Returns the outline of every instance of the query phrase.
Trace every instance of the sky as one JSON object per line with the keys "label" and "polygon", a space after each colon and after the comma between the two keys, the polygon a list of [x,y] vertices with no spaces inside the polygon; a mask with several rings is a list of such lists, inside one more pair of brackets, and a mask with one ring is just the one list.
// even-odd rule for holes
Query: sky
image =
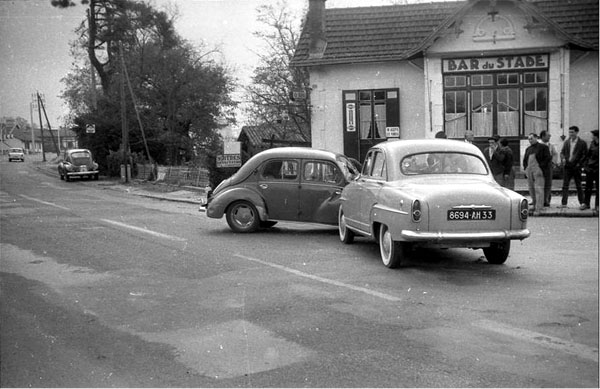
{"label": "sky", "polygon": [[[61,81],[68,73],[74,61],[70,53],[70,43],[76,36],[74,31],[85,18],[87,7],[80,4],[80,0],[73,0],[78,4],[65,10],[52,7],[49,0],[0,0],[0,117],[22,117],[31,122],[32,113],[30,103],[37,92],[44,96],[46,110],[52,129],[66,124],[64,119],[69,111],[59,95],[65,86]],[[258,5],[271,3],[271,0],[149,0],[158,8],[177,6],[180,15],[175,24],[176,31],[185,39],[196,45],[203,45],[208,48],[219,48],[222,54],[218,60],[232,69],[234,76],[242,83],[247,83],[257,62],[256,52],[260,50],[262,42],[252,34],[262,27],[256,19]],[[326,8],[334,8],[392,4],[395,0],[327,0]],[[301,19],[309,0],[288,0],[289,8]],[[32,115],[35,123],[39,123],[36,110]]]}

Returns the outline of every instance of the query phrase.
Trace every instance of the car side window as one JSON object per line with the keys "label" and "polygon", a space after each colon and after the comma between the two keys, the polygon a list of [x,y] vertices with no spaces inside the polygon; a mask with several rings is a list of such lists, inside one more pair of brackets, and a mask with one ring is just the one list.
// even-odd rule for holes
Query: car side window
{"label": "car side window", "polygon": [[372,176],[377,178],[381,178],[385,179],[386,177],[386,171],[385,156],[383,152],[378,152],[374,153],[374,159],[372,172]]}
{"label": "car side window", "polygon": [[296,180],[298,176],[298,161],[294,160],[272,160],[265,163],[261,173],[261,178],[265,179],[288,180]]}
{"label": "car side window", "polygon": [[304,163],[303,176],[303,180],[309,182],[335,184],[339,184],[344,180],[341,172],[337,166],[329,162],[321,161],[308,161]]}
{"label": "car side window", "polygon": [[374,152],[370,152],[365,159],[364,163],[363,164],[362,174],[368,176],[371,174],[371,170],[373,163]]}

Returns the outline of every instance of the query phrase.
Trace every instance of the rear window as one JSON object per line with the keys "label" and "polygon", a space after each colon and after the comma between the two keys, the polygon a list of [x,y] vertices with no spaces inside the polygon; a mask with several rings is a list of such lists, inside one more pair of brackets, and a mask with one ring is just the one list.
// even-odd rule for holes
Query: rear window
{"label": "rear window", "polygon": [[438,152],[434,153],[423,153],[410,155],[404,158],[401,162],[401,172],[406,175],[443,174],[470,174],[487,175],[488,173],[486,166],[483,160],[474,155],[461,153],[449,152]]}

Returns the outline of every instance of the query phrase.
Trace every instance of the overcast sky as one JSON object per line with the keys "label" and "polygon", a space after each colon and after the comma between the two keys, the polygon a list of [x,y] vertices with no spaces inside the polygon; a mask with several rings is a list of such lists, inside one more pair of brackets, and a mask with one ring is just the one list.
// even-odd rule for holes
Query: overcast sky
{"label": "overcast sky", "polygon": [[[37,90],[45,96],[47,113],[53,128],[63,125],[63,117],[67,114],[66,106],[58,96],[65,87],[60,81],[70,71],[73,60],[69,51],[69,42],[75,38],[74,30],[85,17],[87,7],[80,5],[80,0],[74,0],[79,5],[65,9],[58,9],[51,6],[49,0],[0,0],[0,116],[22,117],[30,121],[30,103]],[[256,8],[262,4],[269,4],[270,0],[152,0],[158,9],[174,3],[181,13],[175,27],[182,37],[195,44],[202,42],[209,47],[219,47],[223,54],[221,61],[235,70],[234,75],[242,81],[247,81],[256,63],[255,53],[261,42],[252,35],[262,26],[256,20]],[[327,0],[326,7],[332,8],[391,4],[394,0]],[[301,18],[309,0],[287,0],[290,6]],[[33,121],[38,123],[35,115]]]}

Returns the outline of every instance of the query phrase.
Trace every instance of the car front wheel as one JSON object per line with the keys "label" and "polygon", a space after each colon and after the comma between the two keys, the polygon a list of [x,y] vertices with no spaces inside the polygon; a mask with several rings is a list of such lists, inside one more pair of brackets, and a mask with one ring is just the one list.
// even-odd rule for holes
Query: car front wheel
{"label": "car front wheel", "polygon": [[341,206],[340,205],[338,217],[338,221],[339,235],[341,242],[348,244],[352,243],[354,239],[354,232],[348,229],[345,218],[344,213]]}
{"label": "car front wheel", "polygon": [[399,241],[394,241],[388,227],[383,224],[380,226],[379,237],[379,243],[381,258],[384,265],[389,268],[395,268],[400,266],[403,257],[404,257],[406,248],[404,243]]}
{"label": "car front wheel", "polygon": [[226,219],[229,226],[234,232],[254,232],[259,228],[260,224],[258,213],[254,205],[246,201],[238,201],[228,207],[226,213]]}
{"label": "car front wheel", "polygon": [[497,243],[492,243],[489,247],[483,248],[484,253],[486,258],[489,263],[494,264],[503,264],[506,260],[509,254],[510,250],[510,240],[505,241]]}

